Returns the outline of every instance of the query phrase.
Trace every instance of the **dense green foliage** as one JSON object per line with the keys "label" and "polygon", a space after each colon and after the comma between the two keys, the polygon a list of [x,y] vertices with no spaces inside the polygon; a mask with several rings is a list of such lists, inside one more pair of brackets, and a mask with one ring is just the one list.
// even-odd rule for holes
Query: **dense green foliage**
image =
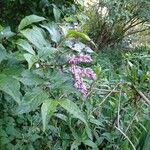
{"label": "dense green foliage", "polygon": [[88,8],[86,12],[87,13],[89,18],[88,20],[83,27],[83,28],[94,40],[97,44],[99,48],[102,48],[109,45],[114,45],[119,42],[123,40],[124,37],[127,37],[137,33],[145,31],[150,29],[148,24],[150,21],[150,15],[149,17],[150,11],[150,1],[148,0],[119,0],[110,0],[104,1],[106,0],[102,0],[100,1],[94,5],[89,7]]}
{"label": "dense green foliage", "polygon": [[[129,47],[129,45],[115,42],[113,47],[110,47],[108,43],[99,51],[92,50],[89,45],[95,49],[99,43],[94,43],[87,35],[83,33],[81,25],[89,22],[84,22],[86,18],[84,12],[79,15],[79,11],[83,7],[73,1],[44,1],[46,0],[32,1],[17,0],[13,1],[8,0],[0,2],[4,6],[1,10],[3,14],[0,19],[1,23],[0,30],[0,149],[3,150],[60,150],[79,150],[99,150],[149,150],[150,144],[150,130],[149,132],[150,121],[150,49],[149,45],[145,46]],[[75,65],[82,70],[91,68],[95,72],[96,76],[95,80],[88,77],[84,74],[82,79],[87,88],[87,94],[82,94],[81,89],[77,89],[75,85],[75,77],[71,70]],[[77,61],[73,64],[70,60],[71,56],[75,57],[79,60],[79,56],[84,56],[84,53],[88,58],[92,57],[93,61]],[[70,22],[79,20],[79,25],[76,29]],[[112,14],[112,20],[117,23],[119,16]],[[117,27],[115,33],[111,32],[114,37],[119,32]],[[116,1],[113,0],[108,7],[112,7]],[[22,7],[23,11],[17,6],[22,5],[27,7]],[[109,34],[109,29],[104,33]],[[121,2],[116,4],[120,6]],[[105,29],[106,26],[100,29]],[[124,24],[116,23],[122,25]]]}
{"label": "dense green foliage", "polygon": [[63,17],[67,17],[76,13],[76,9],[78,9],[78,5],[72,0],[32,0],[3,0],[1,1],[0,2],[0,15],[1,13],[0,19],[0,23],[7,25],[10,25],[15,28],[18,25],[22,18],[23,18],[28,15],[34,14],[39,15],[45,17],[49,20],[59,19],[61,15],[62,19]]}

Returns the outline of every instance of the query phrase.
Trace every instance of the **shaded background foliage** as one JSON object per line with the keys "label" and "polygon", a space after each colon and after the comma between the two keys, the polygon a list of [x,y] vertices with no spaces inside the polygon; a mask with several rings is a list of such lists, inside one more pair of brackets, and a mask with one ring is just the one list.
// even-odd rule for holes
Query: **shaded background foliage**
{"label": "shaded background foliage", "polygon": [[[70,15],[74,13],[75,13],[76,10],[74,9],[77,9],[77,4],[73,1],[75,0],[34,0],[36,1],[31,0],[25,1],[27,0],[1,0],[0,3],[0,15],[1,13],[0,21],[2,24],[9,25],[15,27],[19,24],[20,20],[26,16],[33,14],[34,14],[45,17],[49,20],[54,20],[54,18],[53,9],[56,5],[59,10],[60,8],[62,18],[67,15],[69,16]],[[75,4],[76,6],[76,7],[74,6]]]}
{"label": "shaded background foliage", "polygon": [[110,1],[112,0],[104,1],[103,0],[98,2],[88,7],[86,12],[89,18],[85,25],[84,27],[83,25],[83,30],[89,34],[93,39],[95,43],[97,43],[98,48],[102,48],[109,45],[112,46],[118,43],[124,39],[124,37],[127,37],[134,34],[145,31],[150,29],[149,27],[150,15],[149,17],[150,11],[149,13],[150,8],[150,4],[149,0],[136,0],[138,1],[130,0],[125,0],[119,1],[121,0],[116,0]]}

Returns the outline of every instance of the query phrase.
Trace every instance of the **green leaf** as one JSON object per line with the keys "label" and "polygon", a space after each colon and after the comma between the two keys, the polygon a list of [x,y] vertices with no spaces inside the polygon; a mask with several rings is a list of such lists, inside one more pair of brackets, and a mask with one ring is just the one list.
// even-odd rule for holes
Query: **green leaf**
{"label": "green leaf", "polygon": [[89,119],[90,122],[98,126],[103,126],[102,122],[101,122],[98,120],[92,117]]}
{"label": "green leaf", "polygon": [[7,76],[3,74],[0,74],[0,90],[6,93],[12,97],[17,103],[20,103],[20,99],[21,95],[20,90],[20,85],[18,81],[10,76]]}
{"label": "green leaf", "polygon": [[60,113],[56,113],[55,116],[60,119],[66,122],[67,122],[67,116],[65,116],[65,115]]}
{"label": "green leaf", "polygon": [[26,71],[22,72],[22,77],[20,77],[18,78],[20,82],[21,82],[25,85],[31,86],[35,86],[40,85],[44,83],[44,79],[42,79],[39,75],[35,74],[30,70],[24,70]]}
{"label": "green leaf", "polygon": [[50,118],[54,113],[56,110],[58,103],[56,100],[50,100],[48,101],[47,101],[42,104],[41,111],[42,116],[43,130],[44,132],[46,130],[46,126],[47,126],[48,119],[50,119]]}
{"label": "green leaf", "polygon": [[17,42],[18,45],[31,54],[35,55],[35,53],[32,47],[26,40],[21,39],[20,38]]}
{"label": "green leaf", "polygon": [[73,150],[77,148],[78,148],[79,145],[81,145],[81,141],[75,140],[72,144],[71,146],[71,150]]}
{"label": "green leaf", "polygon": [[83,141],[84,144],[89,146],[93,148],[94,149],[98,150],[98,148],[96,144],[90,140],[87,140]]}
{"label": "green leaf", "polygon": [[51,37],[51,40],[57,43],[61,40],[60,39],[61,36],[59,32],[56,24],[52,23],[51,24],[41,25],[41,27],[45,28],[49,33]]}
{"label": "green leaf", "polygon": [[62,32],[63,36],[65,36],[66,38],[69,28],[68,26],[59,26]]}
{"label": "green leaf", "polygon": [[5,66],[5,67],[2,72],[4,74],[8,76],[14,77],[12,76],[16,77],[15,78],[19,76],[20,76],[20,75],[24,69],[22,66],[23,65],[18,64],[20,65],[17,64],[12,66],[11,65]]}
{"label": "green leaf", "polygon": [[39,22],[45,20],[45,18],[44,17],[40,17],[36,15],[29,15],[31,16],[27,16],[23,19],[21,21],[18,28],[19,31],[31,24],[34,23]]}
{"label": "green leaf", "polygon": [[38,61],[38,57],[28,53],[26,54],[24,54],[24,56],[26,60],[28,63],[28,68],[31,69],[31,67],[32,67],[34,63]]}
{"label": "green leaf", "polygon": [[72,37],[76,36],[81,38],[87,41],[91,42],[91,45],[92,43],[95,47],[96,46],[94,42],[85,34],[81,32],[71,29],[72,30],[68,30],[67,36]]}
{"label": "green leaf", "polygon": [[92,132],[92,130],[87,126],[85,127],[86,131],[86,132],[88,136],[91,140],[93,139]]}
{"label": "green leaf", "polygon": [[65,99],[67,100],[62,100],[58,101],[61,106],[65,109],[71,114],[75,117],[79,119],[85,123],[87,126],[87,123],[83,114],[79,108],[75,103],[70,100],[69,100]]}
{"label": "green leaf", "polygon": [[61,16],[61,13],[59,9],[57,8],[59,7],[55,7],[57,6],[53,4],[53,11],[54,17],[56,22],[58,22]]}
{"label": "green leaf", "polygon": [[67,35],[70,36],[78,36],[88,41],[92,40],[85,34],[81,32],[74,30],[71,29],[70,31],[69,29]]}
{"label": "green leaf", "polygon": [[0,64],[5,58],[6,60],[7,52],[6,54],[6,49],[4,48],[2,44],[0,44]]}
{"label": "green leaf", "polygon": [[38,50],[49,47],[50,48],[51,46],[49,42],[45,39],[44,32],[42,29],[37,27],[38,26],[33,26],[33,28],[31,29],[22,30],[21,33],[22,33],[24,37],[26,37],[29,41],[30,42],[38,48]]}
{"label": "green leaf", "polygon": [[27,92],[26,93],[23,98],[21,102],[16,111],[18,114],[28,113],[28,112],[36,110],[38,106],[42,104],[44,101],[48,100],[48,94],[41,89],[39,88],[35,88],[31,91]]}
{"label": "green leaf", "polygon": [[150,130],[148,133],[147,131],[146,140],[145,138],[144,143],[143,150],[148,150],[150,147]]}
{"label": "green leaf", "polygon": [[55,53],[58,52],[58,49],[51,47],[46,48],[40,49],[40,51],[38,51],[38,55],[41,59],[42,58],[46,57],[47,59],[47,57],[52,58],[53,58]]}
{"label": "green leaf", "polygon": [[6,144],[9,144],[10,142],[9,138],[5,137],[1,137],[0,143],[1,145],[2,146]]}
{"label": "green leaf", "polygon": [[6,27],[5,29],[4,27],[4,30],[0,32],[0,40],[5,38],[6,39],[7,39],[13,36],[14,35],[16,35],[11,31],[10,27]]}

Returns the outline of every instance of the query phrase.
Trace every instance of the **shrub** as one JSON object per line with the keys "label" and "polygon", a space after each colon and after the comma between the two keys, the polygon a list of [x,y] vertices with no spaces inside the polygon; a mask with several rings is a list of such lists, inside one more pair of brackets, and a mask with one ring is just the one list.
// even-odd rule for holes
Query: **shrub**
{"label": "shrub", "polygon": [[94,5],[89,7],[86,12],[89,18],[83,27],[83,28],[87,34],[91,37],[98,46],[99,49],[109,45],[111,46],[121,41],[124,37],[148,30],[149,30],[149,25],[148,27],[149,19],[149,8],[143,6],[150,6],[149,1],[141,0],[136,1],[128,0],[119,1],[117,0],[110,0],[106,1],[100,1]]}
{"label": "shrub", "polygon": [[[141,147],[148,147],[149,136],[146,132],[149,124],[149,87],[150,81],[149,68],[150,64],[149,49],[146,47],[142,47],[134,53],[129,52],[122,55],[123,59],[118,65],[116,70],[111,62],[116,62],[115,58],[108,57],[102,58],[102,54],[95,54],[90,47],[86,46],[86,42],[93,43],[89,37],[80,31],[72,29],[66,24],[60,24],[48,21],[43,17],[33,15],[25,17],[20,23],[17,29],[17,33],[12,32],[9,27],[2,28],[0,34],[0,100],[0,145],[1,149],[48,149],[52,150],[65,149],[129,149],[135,149],[139,147],[139,143],[142,142]],[[141,141],[141,136],[145,138],[145,142]],[[142,53],[137,52],[143,49]],[[118,56],[116,52],[117,60]]]}

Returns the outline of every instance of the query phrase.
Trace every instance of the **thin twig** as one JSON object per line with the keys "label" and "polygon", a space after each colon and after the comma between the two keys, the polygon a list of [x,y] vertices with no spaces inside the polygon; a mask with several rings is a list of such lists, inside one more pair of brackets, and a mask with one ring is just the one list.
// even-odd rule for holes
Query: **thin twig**
{"label": "thin twig", "polygon": [[118,90],[112,90],[114,91],[110,90],[104,89],[93,88],[93,90],[97,90],[103,92],[107,92],[120,93],[121,92],[122,93],[126,93],[128,91]]}
{"label": "thin twig", "polygon": [[134,24],[132,24],[130,25],[123,30],[125,32],[134,27],[145,22],[145,20],[143,21],[143,20],[138,22]]}
{"label": "thin twig", "polygon": [[118,113],[117,118],[117,125],[120,129],[120,111],[121,99],[121,92],[120,92],[118,105],[118,108],[117,115]]}
{"label": "thin twig", "polygon": [[102,101],[99,105],[100,107],[106,100],[113,92],[118,86],[120,83],[120,81],[114,88],[111,92],[110,90],[110,92]]}
{"label": "thin twig", "polygon": [[122,133],[122,134],[129,142],[133,148],[135,150],[136,150],[136,149],[134,145],[126,134],[119,128],[115,126],[116,129],[121,133]]}
{"label": "thin twig", "polygon": [[132,124],[135,119],[136,115],[137,117],[138,112],[137,112],[133,115],[132,119],[133,118],[130,122],[127,128],[126,129],[125,134],[127,134],[127,133],[130,128]]}
{"label": "thin twig", "polygon": [[[110,92],[101,102],[98,106],[99,108],[106,100],[113,92],[118,86],[118,85],[122,84],[119,82],[114,88],[111,92],[110,90]],[[94,108],[92,112],[94,112],[97,108],[96,106],[95,110]]]}
{"label": "thin twig", "polygon": [[132,32],[127,33],[125,36],[131,35],[134,34],[141,32],[143,32],[147,30],[150,30],[150,28],[144,28],[146,29],[136,30]]}
{"label": "thin twig", "polygon": [[148,105],[150,105],[150,101],[141,91],[137,91],[139,95],[143,98]]}
{"label": "thin twig", "polygon": [[150,105],[150,101],[142,92],[138,90],[134,87],[134,88],[136,91],[141,97],[141,99],[142,97],[144,101],[149,105]]}
{"label": "thin twig", "polygon": [[89,96],[93,91],[95,89],[93,88],[98,79],[96,80],[94,80],[90,86],[89,91],[86,97],[86,100]]}

